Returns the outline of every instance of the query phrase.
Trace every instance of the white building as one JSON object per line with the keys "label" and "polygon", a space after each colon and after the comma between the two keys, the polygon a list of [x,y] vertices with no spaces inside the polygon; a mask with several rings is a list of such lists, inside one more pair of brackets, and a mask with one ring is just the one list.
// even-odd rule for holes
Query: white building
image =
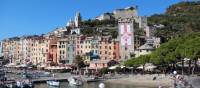
{"label": "white building", "polygon": [[74,21],[71,19],[68,21],[66,26],[74,28],[80,27],[80,26],[82,19],[80,13],[81,12],[76,12],[76,14],[74,20]]}
{"label": "white building", "polygon": [[51,36],[62,37],[66,34],[67,30],[66,28],[62,27],[58,28],[57,28],[53,31],[48,33],[46,36]]}
{"label": "white building", "polygon": [[152,44],[145,43],[145,44],[139,47],[135,52],[135,57],[139,57],[141,55],[145,55],[149,54],[154,50],[156,49],[152,46],[154,45]]}
{"label": "white building", "polygon": [[0,57],[4,56],[3,55],[3,45],[2,44],[4,43],[0,42]]}
{"label": "white building", "polygon": [[70,34],[78,34],[79,36],[81,29],[79,28],[75,28],[70,30]]}

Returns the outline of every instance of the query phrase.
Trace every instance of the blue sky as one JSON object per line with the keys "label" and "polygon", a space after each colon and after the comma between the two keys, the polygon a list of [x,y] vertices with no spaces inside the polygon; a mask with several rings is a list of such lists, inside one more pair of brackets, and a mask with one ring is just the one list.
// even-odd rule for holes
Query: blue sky
{"label": "blue sky", "polygon": [[74,17],[76,11],[80,11],[82,18],[85,19],[94,18],[102,13],[107,12],[112,12],[114,9],[123,8],[130,6],[136,5],[139,7],[139,11],[138,11],[140,16],[145,16],[143,15],[149,16],[156,13],[164,13],[166,8],[170,5],[182,1],[180,0],[0,0],[0,40],[4,39],[5,38],[24,35],[29,35],[46,33],[53,30],[58,27],[61,27],[65,25],[69,19]]}

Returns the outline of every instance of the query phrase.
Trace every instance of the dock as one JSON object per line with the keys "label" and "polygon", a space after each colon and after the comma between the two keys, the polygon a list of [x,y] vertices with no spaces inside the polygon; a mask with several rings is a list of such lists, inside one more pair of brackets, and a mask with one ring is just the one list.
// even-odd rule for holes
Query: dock
{"label": "dock", "polygon": [[33,79],[31,80],[35,83],[43,83],[47,81],[53,80],[58,81],[68,81],[68,79],[63,77],[61,78],[57,78],[47,77],[45,78]]}

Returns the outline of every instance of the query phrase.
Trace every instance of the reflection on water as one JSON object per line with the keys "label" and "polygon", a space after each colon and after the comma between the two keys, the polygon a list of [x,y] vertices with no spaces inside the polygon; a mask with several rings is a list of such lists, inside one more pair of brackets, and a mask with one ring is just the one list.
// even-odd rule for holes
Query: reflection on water
{"label": "reflection on water", "polygon": [[[97,82],[89,83],[84,83],[84,85],[82,86],[76,86],[68,85],[68,83],[66,82],[61,82],[61,83],[60,87],[55,87],[46,85],[46,83],[36,84],[35,83],[35,88],[98,88],[98,85],[101,84]],[[144,87],[132,86],[135,84],[131,85],[127,85],[117,84],[105,83],[105,88],[153,88],[151,87]],[[157,88],[156,86],[155,88]]]}

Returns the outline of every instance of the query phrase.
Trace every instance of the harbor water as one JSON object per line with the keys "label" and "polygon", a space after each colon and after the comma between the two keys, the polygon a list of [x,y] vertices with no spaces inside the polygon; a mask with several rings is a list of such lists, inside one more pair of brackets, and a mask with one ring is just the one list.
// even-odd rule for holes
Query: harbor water
{"label": "harbor water", "polygon": [[[85,83],[84,84],[83,86],[76,86],[68,85],[68,82],[61,82],[60,86],[58,87],[49,86],[45,83],[40,83],[34,84],[34,88],[99,88],[98,85],[99,87],[100,82]],[[134,83],[133,85],[129,85],[117,84],[107,83],[103,83],[105,84],[105,88],[158,88],[156,87],[152,87],[138,86],[134,86]]]}

